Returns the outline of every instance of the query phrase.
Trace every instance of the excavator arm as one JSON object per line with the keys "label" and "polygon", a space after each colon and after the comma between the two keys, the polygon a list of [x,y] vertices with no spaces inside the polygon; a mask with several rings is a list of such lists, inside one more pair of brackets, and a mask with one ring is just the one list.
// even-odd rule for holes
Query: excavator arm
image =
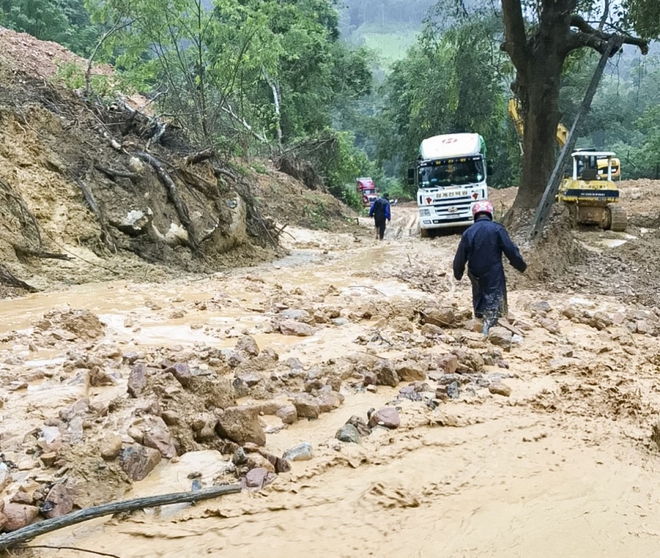
{"label": "excavator arm", "polygon": [[[522,116],[520,115],[518,101],[513,98],[508,101],[508,111],[520,137],[522,139],[524,135],[524,128]],[[560,150],[566,143],[570,131],[560,122],[558,125],[556,133],[556,140]],[[617,158],[612,158],[612,178],[620,178],[621,174],[620,160]],[[598,171],[600,176],[607,177],[607,160],[598,160]]]}

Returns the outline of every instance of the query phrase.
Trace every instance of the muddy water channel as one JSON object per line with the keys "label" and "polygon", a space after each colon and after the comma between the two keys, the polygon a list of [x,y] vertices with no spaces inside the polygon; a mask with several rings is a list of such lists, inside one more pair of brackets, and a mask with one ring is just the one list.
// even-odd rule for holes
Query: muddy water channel
{"label": "muddy water channel", "polygon": [[[457,236],[422,241],[412,235],[415,212],[401,210],[382,244],[367,235],[347,235],[291,230],[291,256],[269,265],[159,283],[111,283],[82,286],[0,302],[0,348],[3,383],[0,431],[5,468],[4,504],[46,510],[55,486],[62,485],[59,502],[69,499],[74,509],[121,499],[183,491],[225,483],[243,483],[243,492],[194,504],[179,504],[94,520],[40,537],[31,544],[83,548],[122,557],[237,556],[297,557],[318,556],[657,556],[658,450],[648,438],[660,401],[656,387],[657,315],[608,299],[522,288],[510,293],[510,331],[499,327],[490,340],[483,339],[470,319],[469,287],[448,277]],[[79,551],[40,548],[34,556],[78,557]],[[336,435],[349,421],[356,432],[352,442]],[[308,443],[298,460],[286,451]]]}

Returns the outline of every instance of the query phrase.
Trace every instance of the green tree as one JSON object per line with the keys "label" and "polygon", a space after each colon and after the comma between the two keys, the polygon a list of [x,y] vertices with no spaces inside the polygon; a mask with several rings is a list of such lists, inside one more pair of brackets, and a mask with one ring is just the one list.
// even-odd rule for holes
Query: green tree
{"label": "green tree", "polygon": [[5,27],[30,34],[41,40],[48,40],[57,42],[82,55],[87,55],[95,43],[99,34],[99,29],[91,24],[90,17],[84,5],[82,0],[0,0],[0,20]]}
{"label": "green tree", "polygon": [[[514,204],[514,210],[533,208],[537,206],[544,191],[554,165],[555,135],[560,116],[559,107],[560,80],[567,58],[574,52],[584,48],[603,53],[608,47],[608,41],[614,36],[622,43],[636,45],[645,53],[648,48],[645,41],[620,33],[613,19],[625,20],[623,11],[614,15],[609,12],[610,2],[605,2],[605,8],[602,14],[596,14],[597,2],[570,0],[540,0],[533,2],[522,0],[502,0],[502,16],[505,32],[502,48],[509,56],[516,70],[516,80],[511,87],[522,105],[522,115],[525,133],[523,140],[524,150],[521,185]],[[598,16],[594,25],[590,24],[584,16],[588,14]],[[649,5],[650,0],[630,0],[630,4]]]}
{"label": "green tree", "polygon": [[473,132],[480,133],[485,137],[491,156],[499,161],[497,182],[504,185],[514,179],[508,154],[517,152],[506,147],[515,141],[507,124],[504,94],[504,82],[509,69],[495,41],[502,27],[496,18],[459,19],[446,31],[431,23],[427,25],[418,45],[409,52],[407,58],[395,64],[384,86],[386,102],[378,123],[379,149],[378,153],[380,161],[388,161],[399,176],[403,175],[409,163],[416,158],[421,139],[442,133]]}

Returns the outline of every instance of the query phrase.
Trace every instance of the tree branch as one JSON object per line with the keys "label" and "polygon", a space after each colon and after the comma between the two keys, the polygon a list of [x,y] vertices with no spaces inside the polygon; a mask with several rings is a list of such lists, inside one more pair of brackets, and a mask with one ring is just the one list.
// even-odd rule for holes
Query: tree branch
{"label": "tree branch", "polygon": [[241,492],[240,485],[225,485],[210,487],[196,491],[180,493],[173,493],[104,504],[70,513],[21,528],[13,532],[0,535],[0,552],[43,534],[86,521],[111,514],[135,511],[145,508],[172,504],[176,503],[193,502],[214,498],[224,495]]}
{"label": "tree branch", "polygon": [[[571,32],[566,45],[567,53],[578,48],[587,47],[593,48],[602,54],[607,48],[607,44],[609,40],[614,34],[609,34],[593,27],[581,16],[574,13],[571,17],[570,26],[578,29],[578,32]],[[612,52],[610,56],[612,56],[619,51],[622,44],[629,44],[638,47],[645,56],[648,52],[648,41],[625,34],[619,34],[620,39],[620,43]]]}
{"label": "tree branch", "polygon": [[527,38],[523,14],[520,0],[502,0],[502,6],[503,18],[505,29],[505,41],[500,48],[508,53],[513,63],[519,71],[524,68],[529,58],[528,53]]}

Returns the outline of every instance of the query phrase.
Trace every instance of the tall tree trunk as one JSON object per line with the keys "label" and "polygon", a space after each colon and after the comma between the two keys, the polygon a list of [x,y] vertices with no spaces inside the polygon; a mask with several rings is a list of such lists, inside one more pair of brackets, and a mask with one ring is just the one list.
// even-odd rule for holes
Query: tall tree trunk
{"label": "tall tree trunk", "polygon": [[523,209],[535,208],[539,203],[553,169],[557,146],[556,141],[556,132],[560,117],[558,105],[561,66],[558,60],[530,60],[529,77],[518,80],[521,82],[518,89],[523,108],[524,135],[523,140],[523,159],[522,180],[515,202],[516,207]]}

